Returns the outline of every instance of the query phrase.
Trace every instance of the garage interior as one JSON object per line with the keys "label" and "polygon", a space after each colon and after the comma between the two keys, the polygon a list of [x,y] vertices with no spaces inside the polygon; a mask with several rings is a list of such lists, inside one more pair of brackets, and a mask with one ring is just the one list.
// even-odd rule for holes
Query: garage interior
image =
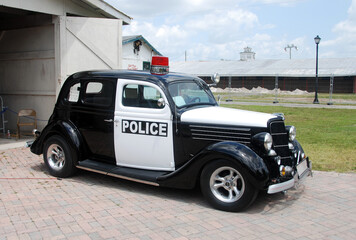
{"label": "garage interior", "polygon": [[[52,22],[52,15],[1,6],[0,9],[0,95],[2,98],[5,123],[5,130],[15,134],[17,118],[17,114],[20,109],[36,109],[39,127],[43,125],[42,120],[46,121],[54,106],[56,94],[54,81],[55,75],[54,30],[54,25]],[[39,109],[35,106],[41,106]]]}

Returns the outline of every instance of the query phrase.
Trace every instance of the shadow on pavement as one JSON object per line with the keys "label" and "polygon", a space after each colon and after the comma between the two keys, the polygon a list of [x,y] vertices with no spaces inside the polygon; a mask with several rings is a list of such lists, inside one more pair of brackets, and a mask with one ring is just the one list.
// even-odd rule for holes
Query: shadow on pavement
{"label": "shadow on pavement", "polygon": [[[78,172],[73,177],[59,180],[77,182],[85,185],[118,189],[119,190],[133,192],[150,196],[160,197],[181,202],[198,205],[204,208],[212,208],[204,199],[200,191],[199,185],[192,189],[186,190],[169,188],[157,187],[113,177],[78,169]],[[297,187],[299,188],[289,190],[285,193],[268,194],[264,191],[260,191],[254,203],[247,209],[243,212],[249,214],[254,214],[258,213],[266,215],[276,213],[284,210],[296,202],[304,192],[304,185]],[[44,163],[43,162],[30,167],[37,172],[42,172],[50,177],[50,175]]]}

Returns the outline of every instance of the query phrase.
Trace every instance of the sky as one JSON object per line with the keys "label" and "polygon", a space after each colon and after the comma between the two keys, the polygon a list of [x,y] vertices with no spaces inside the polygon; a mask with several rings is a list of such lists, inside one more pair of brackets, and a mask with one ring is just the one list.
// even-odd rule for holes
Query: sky
{"label": "sky", "polygon": [[356,0],[105,0],[119,10],[133,18],[130,25],[123,26],[123,36],[141,35],[163,55],[169,57],[170,61],[185,61],[185,55],[188,61],[240,60],[240,54],[247,46],[252,48],[256,59],[289,59],[289,50],[285,51],[285,47],[293,45],[298,47],[291,49],[291,59],[306,59],[315,58],[316,52],[316,45],[313,38],[320,35],[319,58],[344,58],[356,56]]}

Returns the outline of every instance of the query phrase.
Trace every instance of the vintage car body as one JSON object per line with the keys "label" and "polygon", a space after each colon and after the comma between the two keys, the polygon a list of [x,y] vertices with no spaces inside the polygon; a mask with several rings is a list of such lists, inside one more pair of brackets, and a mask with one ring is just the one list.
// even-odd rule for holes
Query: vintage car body
{"label": "vintage car body", "polygon": [[30,148],[34,154],[43,154],[44,160],[51,174],[58,177],[70,177],[78,168],[158,186],[188,189],[199,184],[204,195],[211,205],[218,209],[229,211],[240,211],[253,202],[259,190],[265,190],[269,193],[281,192],[291,188],[299,181],[311,173],[311,163],[296,139],[294,127],[285,126],[283,115],[266,114],[220,107],[216,102],[206,83],[197,77],[173,73],[156,75],[149,72],[117,70],[118,71],[91,71],[81,72],[71,75],[63,85],[52,115],[42,132],[36,132],[37,138]]}

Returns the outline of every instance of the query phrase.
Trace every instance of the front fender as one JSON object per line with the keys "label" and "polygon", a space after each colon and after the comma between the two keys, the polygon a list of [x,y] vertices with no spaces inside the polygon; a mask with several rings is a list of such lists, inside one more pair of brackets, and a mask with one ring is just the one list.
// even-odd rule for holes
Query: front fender
{"label": "front fender", "polygon": [[302,153],[304,153],[304,151],[300,143],[295,139],[292,143],[294,147],[295,150],[299,152],[300,151]]}
{"label": "front fender", "polygon": [[79,132],[74,126],[74,125],[69,122],[58,120],[58,121],[48,124],[43,130],[40,135],[34,142],[31,147],[31,152],[35,153],[35,154],[39,155],[43,153],[43,147],[46,140],[50,137],[54,135],[61,135],[68,143],[72,148],[76,150],[79,155],[80,159],[82,158],[81,153],[86,152],[84,151],[85,147],[83,141],[83,139]]}
{"label": "front fender", "polygon": [[180,168],[174,172],[163,176],[157,179],[158,183],[162,186],[181,188],[193,188],[197,181],[204,166],[209,162],[220,159],[224,159],[236,162],[242,167],[242,170],[246,172],[248,176],[248,180],[258,189],[262,189],[266,184],[269,178],[269,171],[262,158],[260,157],[248,147],[242,144],[234,142],[220,142],[208,146]]}

